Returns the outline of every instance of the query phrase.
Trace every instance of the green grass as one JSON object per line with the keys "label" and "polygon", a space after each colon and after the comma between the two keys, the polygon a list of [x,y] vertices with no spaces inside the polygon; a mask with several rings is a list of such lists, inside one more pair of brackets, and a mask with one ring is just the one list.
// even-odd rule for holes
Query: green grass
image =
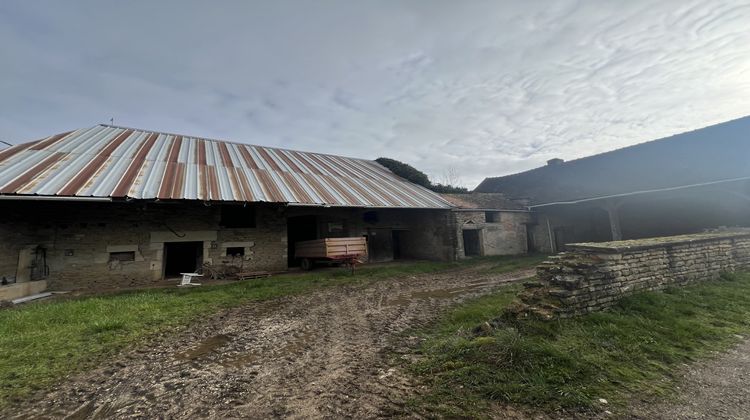
{"label": "green grass", "polygon": [[512,287],[457,308],[422,333],[426,340],[421,350],[423,357],[410,367],[428,383],[431,392],[414,402],[418,409],[443,416],[482,417],[493,402],[508,403],[551,412],[559,410],[586,411],[596,406],[598,398],[605,398],[616,407],[621,406],[632,396],[663,397],[674,389],[676,368],[714,351],[726,349],[750,331],[750,273],[723,276],[721,280],[683,288],[670,289],[663,293],[649,292],[630,296],[610,310],[577,318],[549,322],[534,320],[501,322],[483,330],[477,328],[500,315],[518,290]]}
{"label": "green grass", "polygon": [[244,303],[304,292],[317,288],[359,283],[392,277],[449,270],[477,264],[491,263],[493,267],[516,264],[513,260],[489,257],[456,263],[434,262],[410,262],[360,267],[354,277],[345,269],[315,271],[296,275],[287,275],[216,286],[204,286],[186,289],[150,289],[74,299],[33,303],[0,311],[0,407],[20,399],[32,391],[48,387],[71,373],[91,367],[126,347],[137,345],[155,334],[181,328],[198,318]]}

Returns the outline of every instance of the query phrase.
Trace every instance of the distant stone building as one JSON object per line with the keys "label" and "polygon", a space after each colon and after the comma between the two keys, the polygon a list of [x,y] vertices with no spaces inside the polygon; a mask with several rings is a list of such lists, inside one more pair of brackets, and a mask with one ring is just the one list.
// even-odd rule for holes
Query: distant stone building
{"label": "distant stone building", "polygon": [[750,226],[750,116],[740,119],[682,134],[568,162],[552,158],[547,166],[514,175],[486,179],[476,188],[476,192],[501,193],[512,199],[525,199],[535,216],[529,235],[532,248],[546,253],[564,249],[566,243],[606,241],[692,233],[723,226]]}
{"label": "distant stone building", "polygon": [[527,226],[531,221],[530,212],[522,203],[505,198],[502,194],[490,193],[473,193],[471,194],[442,194],[442,196],[454,206],[452,213],[456,239],[455,258],[460,259],[473,256],[515,255],[528,253],[527,234]]}

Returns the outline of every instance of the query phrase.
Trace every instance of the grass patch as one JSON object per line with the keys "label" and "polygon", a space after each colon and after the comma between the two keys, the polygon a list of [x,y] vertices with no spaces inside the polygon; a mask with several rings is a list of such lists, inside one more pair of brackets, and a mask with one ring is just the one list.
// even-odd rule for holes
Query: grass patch
{"label": "grass patch", "polygon": [[305,292],[316,288],[361,283],[394,277],[421,274],[463,268],[476,264],[492,263],[494,268],[506,265],[515,267],[516,263],[510,258],[487,257],[457,262],[409,262],[359,267],[353,277],[346,269],[314,271],[307,273],[239,282],[225,285],[180,289],[150,289],[74,299],[33,303],[0,311],[0,407],[21,399],[32,391],[49,387],[67,375],[94,366],[127,346],[137,345],[155,334],[183,327],[192,321],[224,309],[250,302]]}
{"label": "grass patch", "polygon": [[429,384],[431,392],[414,403],[421,409],[444,416],[483,417],[492,402],[510,403],[548,411],[593,409],[600,397],[621,406],[634,394],[655,397],[670,393],[674,389],[676,368],[716,350],[722,350],[737,342],[737,335],[750,332],[750,273],[724,275],[721,280],[662,292],[645,292],[626,298],[609,311],[571,319],[548,322],[531,320],[505,322],[484,333],[475,333],[477,327],[500,315],[503,309],[513,298],[517,289],[508,288],[455,309],[430,328],[422,332],[426,340],[422,348],[423,358],[410,367]]}

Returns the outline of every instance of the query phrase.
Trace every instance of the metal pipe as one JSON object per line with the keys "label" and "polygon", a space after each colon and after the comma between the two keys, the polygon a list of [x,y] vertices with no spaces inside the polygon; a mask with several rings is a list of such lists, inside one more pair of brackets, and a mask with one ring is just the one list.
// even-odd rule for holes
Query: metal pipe
{"label": "metal pipe", "polygon": [[671,191],[712,185],[746,180],[750,180],[750,177],[741,177],[737,178],[734,178],[708,182],[695,184],[664,188],[638,191],[627,193],[609,195],[583,199],[568,201],[553,202],[528,206],[531,209],[542,207],[557,205],[579,204],[579,203],[612,198],[625,197],[634,195],[659,192]]}
{"label": "metal pipe", "polygon": [[528,210],[520,210],[516,209],[512,210],[508,209],[482,209],[476,208],[478,209],[462,208],[453,208],[452,211],[461,212],[485,212],[489,211],[496,212],[508,212],[525,213],[529,213],[532,211]]}

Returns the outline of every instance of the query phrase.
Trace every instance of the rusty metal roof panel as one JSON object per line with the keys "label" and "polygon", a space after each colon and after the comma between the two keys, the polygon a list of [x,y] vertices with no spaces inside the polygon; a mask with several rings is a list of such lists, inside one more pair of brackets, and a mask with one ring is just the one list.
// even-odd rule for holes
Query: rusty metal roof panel
{"label": "rusty metal roof panel", "polygon": [[433,208],[450,208],[451,204],[435,193],[398,177],[374,161],[273,148],[106,125],[101,125],[52,136],[36,141],[0,150],[0,195],[39,195],[44,196],[221,201],[240,202],[272,202],[311,205],[366,207]]}

